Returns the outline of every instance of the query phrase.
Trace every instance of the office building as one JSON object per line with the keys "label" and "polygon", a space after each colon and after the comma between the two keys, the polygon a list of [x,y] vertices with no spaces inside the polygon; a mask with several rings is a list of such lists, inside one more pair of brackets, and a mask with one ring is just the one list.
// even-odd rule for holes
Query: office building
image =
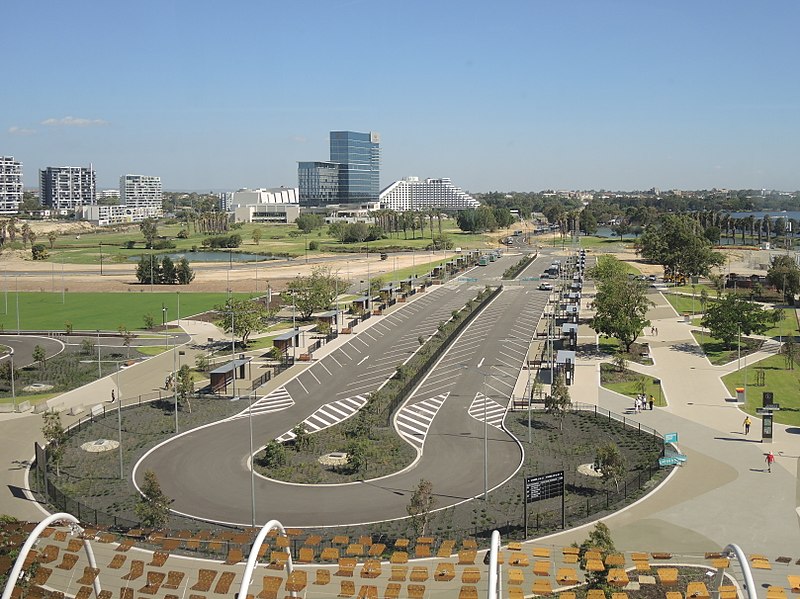
{"label": "office building", "polygon": [[379,200],[382,207],[396,211],[417,210],[425,210],[429,208],[435,208],[446,211],[452,211],[478,207],[480,203],[451,182],[450,178],[429,178],[422,181],[415,177],[409,177],[391,184],[380,193]]}
{"label": "office building", "polygon": [[377,200],[380,189],[380,135],[374,132],[366,133],[347,131],[330,131],[330,161],[298,162],[298,185],[301,205],[305,207],[320,206],[331,204],[360,204]]}
{"label": "office building", "polygon": [[154,176],[132,175],[125,175],[120,178],[120,203],[131,208],[142,208],[146,209],[149,215],[154,217],[161,216],[163,204],[162,199],[162,187],[160,177]]}
{"label": "office building", "polygon": [[335,163],[315,161],[316,162],[298,162],[298,184],[300,202],[303,207],[322,206],[339,202],[339,165]]}
{"label": "office building", "polygon": [[364,133],[348,131],[331,131],[330,136],[330,161],[339,164],[339,194],[341,202],[353,204],[377,200],[380,189],[380,135],[374,132]]}
{"label": "office building", "polygon": [[0,214],[16,214],[23,199],[22,164],[10,156],[0,156]]}
{"label": "office building", "polygon": [[48,167],[39,171],[40,199],[43,208],[48,208],[58,213],[64,213],[75,210],[79,206],[95,204],[96,176],[92,167],[66,167]]}

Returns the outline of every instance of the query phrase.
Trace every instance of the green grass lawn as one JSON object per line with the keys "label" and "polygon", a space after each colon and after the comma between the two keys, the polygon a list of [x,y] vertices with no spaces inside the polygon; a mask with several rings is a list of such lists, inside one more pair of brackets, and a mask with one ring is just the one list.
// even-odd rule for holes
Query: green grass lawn
{"label": "green grass lawn", "polygon": [[600,248],[607,249],[622,248],[631,243],[630,239],[626,239],[623,243],[616,237],[610,238],[594,236],[580,236],[580,245],[584,248]]}
{"label": "green grass lawn", "polygon": [[648,397],[652,395],[655,401],[653,405],[664,408],[667,404],[663,397],[659,384],[655,384],[653,377],[641,374],[627,369],[621,372],[617,371],[612,365],[606,364],[601,364],[601,385],[605,388],[633,398],[642,392],[639,380],[645,381],[645,392]]}
{"label": "green grass lawn", "polygon": [[[391,233],[385,238],[369,242],[342,244],[328,234],[327,225],[304,235],[294,224],[246,224],[222,234],[227,235],[237,233],[242,237],[242,245],[232,251],[271,255],[307,256],[313,257],[323,252],[346,250],[356,252],[366,251],[377,252],[390,248],[425,249],[431,241],[429,227],[424,231]],[[158,235],[170,240],[177,247],[173,249],[157,250],[147,250],[141,233],[137,227],[103,230],[78,235],[63,235],[58,237],[52,249],[48,245],[49,261],[56,263],[100,265],[101,258],[104,264],[121,263],[135,264],[135,259],[142,254],[188,252],[194,247],[202,251],[203,240],[214,235],[195,233],[191,227],[187,239],[181,239],[176,236],[186,226],[182,223],[162,224],[158,225]],[[453,219],[443,219],[441,232],[452,241],[453,247],[474,248],[494,247],[498,238],[504,235],[503,231],[487,234],[474,234],[461,231]],[[261,232],[261,239],[257,244],[253,239],[253,231],[258,228]],[[320,248],[312,250],[307,246],[315,241]],[[437,222],[434,227],[434,236],[439,235]],[[126,246],[131,240],[135,246],[129,250]]]}
{"label": "green grass lawn", "polygon": [[[694,330],[692,334],[704,352],[711,363],[715,365],[721,365],[729,363],[738,358],[739,352],[735,342],[731,349],[726,349],[721,341],[712,337],[708,333]],[[762,344],[761,340],[751,339],[746,337],[742,337],[741,356],[746,356],[759,350]]]}
{"label": "green grass lawn", "polygon": [[[781,405],[781,410],[775,413],[775,421],[787,425],[800,425],[800,367],[790,370],[786,368],[785,358],[779,355],[775,355],[760,361],[755,364],[748,364],[747,367],[723,377],[723,382],[733,398],[736,387],[744,387],[746,372],[747,387],[745,411],[752,415],[756,415],[756,408],[762,407],[762,392],[769,391],[774,392],[774,402]],[[757,370],[763,370],[765,382],[764,386],[755,386]]]}
{"label": "green grass lawn", "polygon": [[772,337],[784,337],[798,334],[798,325],[797,312],[794,307],[788,306],[782,309],[782,319],[776,325],[765,332],[764,335]]}
{"label": "green grass lawn", "polygon": [[692,314],[692,312],[699,313],[703,311],[702,305],[699,300],[699,292],[695,297],[693,302],[691,295],[682,295],[670,293],[662,293],[667,300],[679,314],[687,313]]}
{"label": "green grass lawn", "polygon": [[[716,297],[716,293],[712,285],[703,283],[700,283],[694,286],[694,292],[698,299],[702,289],[706,289],[709,295],[709,298],[713,298]],[[670,287],[670,290],[677,293],[684,293],[691,294],[693,290],[692,285],[682,285],[678,286]]]}
{"label": "green grass lawn", "polygon": [[[212,309],[215,305],[224,303],[228,295],[224,293],[181,293],[179,300],[177,293],[150,293],[145,291],[140,293],[65,293],[65,304],[60,293],[19,292],[19,323],[21,330],[46,330],[63,331],[67,321],[71,322],[75,331],[88,330],[116,331],[121,324],[132,330],[144,329],[144,314],[151,314],[158,326],[162,320],[162,305],[167,308],[167,318],[171,320],[178,317],[178,301],[180,301],[180,317],[186,317]],[[14,293],[9,293],[7,314],[0,310],[0,326],[5,330],[17,330],[16,298]],[[237,297],[250,297],[246,294],[233,294]]]}

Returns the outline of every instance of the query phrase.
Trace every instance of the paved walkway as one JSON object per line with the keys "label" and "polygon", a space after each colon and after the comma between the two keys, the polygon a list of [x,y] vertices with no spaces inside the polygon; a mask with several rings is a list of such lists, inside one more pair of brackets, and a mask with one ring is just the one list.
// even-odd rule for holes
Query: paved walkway
{"label": "paved walkway", "polygon": [[[800,428],[776,425],[773,444],[761,443],[760,421],[754,418],[749,436],[743,435],[744,414],[732,399],[719,377],[736,370],[737,362],[719,367],[710,364],[691,336],[690,329],[659,293],[651,297],[657,303],[649,315],[658,331],[658,337],[646,336],[655,365],[647,367],[629,363],[630,368],[660,379],[668,407],[645,411],[631,417],[662,432],[678,432],[680,451],[688,456],[688,461],[674,472],[672,478],[655,493],[634,505],[605,519],[618,548],[625,550],[648,548],[674,552],[705,552],[736,542],[747,552],[800,557],[800,527],[798,523],[798,469],[800,454]],[[573,401],[592,403],[618,413],[625,413],[633,407],[630,398],[599,388],[599,356],[585,354],[578,357],[575,385],[570,389]],[[585,539],[587,530],[580,529],[552,536],[551,541],[560,544]],[[767,472],[764,459],[767,450],[772,450],[777,459],[771,473]],[[748,358],[748,364],[773,354],[761,352]],[[761,393],[761,387],[750,391]]]}

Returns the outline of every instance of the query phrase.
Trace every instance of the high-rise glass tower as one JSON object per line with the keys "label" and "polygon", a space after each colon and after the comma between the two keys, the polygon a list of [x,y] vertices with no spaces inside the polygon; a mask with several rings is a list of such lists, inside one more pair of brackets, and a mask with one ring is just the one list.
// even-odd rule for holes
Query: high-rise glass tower
{"label": "high-rise glass tower", "polygon": [[366,133],[347,131],[330,131],[330,161],[339,164],[339,196],[341,201],[345,203],[355,203],[371,201],[377,201],[380,190],[380,135],[374,132]]}

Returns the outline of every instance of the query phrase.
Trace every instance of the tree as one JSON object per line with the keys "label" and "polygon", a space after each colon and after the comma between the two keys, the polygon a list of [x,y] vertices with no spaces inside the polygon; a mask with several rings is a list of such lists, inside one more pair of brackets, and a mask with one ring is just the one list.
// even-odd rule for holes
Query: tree
{"label": "tree", "polygon": [[601,589],[608,591],[607,579],[608,573],[608,569],[587,571],[587,560],[586,555],[588,551],[598,551],[605,555],[617,553],[608,527],[603,522],[597,522],[587,538],[580,544],[579,549],[580,566],[585,572],[585,576],[588,588],[593,589]]}
{"label": "tree", "polygon": [[158,229],[156,220],[150,218],[146,218],[139,224],[140,231],[145,239],[146,245],[148,249],[153,247],[155,240],[158,236]]}
{"label": "tree", "polygon": [[647,282],[629,278],[612,262],[603,266],[606,270],[601,279],[596,279],[597,294],[594,301],[595,315],[591,322],[592,328],[601,334],[616,338],[621,342],[627,352],[646,326],[650,326],[650,322],[646,317],[647,310],[653,304],[647,297]]}
{"label": "tree", "polygon": [[436,499],[433,493],[431,482],[421,478],[413,493],[409,503],[406,509],[408,514],[411,518],[411,522],[417,536],[425,536],[431,515],[436,505]]}
{"label": "tree", "polygon": [[49,256],[45,244],[33,244],[31,247],[32,260],[37,261],[45,260]]}
{"label": "tree", "polygon": [[711,242],[702,235],[697,233],[697,223],[687,215],[665,214],[656,223],[650,224],[636,244],[637,251],[646,261],[662,265],[666,274],[678,278],[687,278],[700,275],[708,275],[711,268],[722,265],[725,259],[721,253],[712,250]]}
{"label": "tree", "polygon": [[781,310],[767,310],[758,305],[735,293],[726,293],[716,302],[707,309],[701,320],[701,324],[708,329],[713,337],[723,342],[725,349],[731,349],[733,343],[740,334],[748,335],[753,333],[760,334],[764,332],[781,319]]}
{"label": "tree", "polygon": [[220,314],[216,324],[228,334],[233,333],[234,337],[240,338],[242,346],[246,346],[250,335],[262,331],[266,328],[268,319],[275,313],[266,307],[263,303],[244,298],[230,297],[225,304],[214,306]]}
{"label": "tree", "polygon": [[324,225],[324,220],[322,215],[318,214],[302,214],[294,221],[298,228],[306,234],[310,233],[313,229],[321,227]]}
{"label": "tree", "polygon": [[134,336],[127,328],[123,323],[118,326],[118,332],[121,338],[122,338],[123,346],[126,347],[126,351],[127,359],[131,358],[130,357],[130,347]]}
{"label": "tree", "polygon": [[32,356],[35,362],[39,363],[40,370],[43,370],[46,360],[46,350],[41,346],[37,344],[33,349]]}
{"label": "tree", "polygon": [[781,290],[784,296],[784,300],[787,304],[794,305],[795,297],[800,291],[800,268],[792,256],[786,255],[779,255],[774,257],[767,272],[767,281],[777,289]]}
{"label": "tree", "polygon": [[312,441],[306,429],[305,423],[301,422],[293,430],[294,435],[293,444],[295,451],[299,452],[307,449]]}
{"label": "tree", "polygon": [[148,313],[143,316],[143,318],[144,324],[146,329],[153,329],[155,325],[155,319],[153,315]]}
{"label": "tree", "polygon": [[195,277],[195,273],[191,267],[189,262],[185,257],[181,257],[175,268],[176,282],[181,285],[187,285],[193,281]]}
{"label": "tree", "polygon": [[144,472],[144,479],[140,489],[141,496],[134,508],[136,515],[140,518],[142,526],[149,528],[160,529],[165,527],[169,519],[169,505],[173,502],[163,493],[155,473],[151,469]]}
{"label": "tree", "polygon": [[593,212],[587,209],[585,209],[580,212],[579,221],[579,225],[580,231],[587,235],[592,235],[597,232],[598,226],[597,220]]}
{"label": "tree", "polygon": [[550,392],[545,398],[545,412],[556,415],[560,418],[561,426],[561,430],[563,430],[563,421],[564,417],[571,405],[571,400],[568,388],[566,384],[563,372],[559,372],[556,376]]}
{"label": "tree", "polygon": [[287,285],[287,292],[292,298],[296,308],[300,313],[302,319],[307,320],[316,311],[330,308],[334,302],[338,291],[342,291],[347,288],[347,282],[334,274],[328,268],[320,267],[315,267],[309,276],[302,277],[298,276]]}
{"label": "tree", "polygon": [[595,463],[595,470],[601,474],[604,480],[613,480],[618,493],[619,490],[619,479],[625,474],[625,466],[619,449],[613,441],[598,447],[596,452]]}
{"label": "tree", "polygon": [[278,441],[272,440],[264,447],[264,455],[262,461],[263,465],[268,468],[277,468],[286,464],[287,457],[284,445]]}
{"label": "tree", "polygon": [[136,277],[140,284],[157,284],[160,280],[160,268],[159,263],[152,254],[148,255],[141,255],[136,268]]}
{"label": "tree", "polygon": [[259,227],[255,227],[252,233],[252,238],[253,242],[257,245],[259,245],[262,238],[262,231]]}
{"label": "tree", "polygon": [[41,431],[47,445],[47,455],[49,460],[56,468],[56,475],[60,477],[60,463],[62,462],[64,454],[64,445],[67,439],[66,432],[62,424],[60,413],[53,411],[43,412],[43,426]]}
{"label": "tree", "polygon": [[92,355],[94,352],[94,344],[90,338],[85,338],[81,341],[80,348],[80,353],[83,355]]}
{"label": "tree", "polygon": [[800,353],[800,348],[795,341],[794,335],[788,335],[781,348],[781,352],[784,356],[785,364],[787,369],[794,370],[795,361]]}
{"label": "tree", "polygon": [[187,405],[188,413],[191,414],[191,404],[190,399],[194,389],[193,375],[188,365],[184,364],[177,372],[176,391],[179,405]]}
{"label": "tree", "polygon": [[68,337],[73,331],[73,324],[71,321],[67,320],[64,324],[65,333]]}
{"label": "tree", "polygon": [[346,450],[347,456],[347,464],[351,471],[354,473],[365,471],[367,467],[367,451],[366,442],[361,439],[354,439],[348,443]]}
{"label": "tree", "polygon": [[175,265],[169,256],[164,256],[161,261],[159,277],[158,282],[162,284],[166,284],[170,285],[175,283],[177,279],[177,275]]}

